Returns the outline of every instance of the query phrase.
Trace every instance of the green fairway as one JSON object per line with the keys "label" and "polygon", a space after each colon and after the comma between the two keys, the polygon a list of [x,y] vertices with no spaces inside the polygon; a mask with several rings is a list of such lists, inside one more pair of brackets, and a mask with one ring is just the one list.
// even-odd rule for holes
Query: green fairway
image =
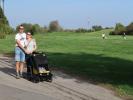
{"label": "green fairway", "polygon": [[[104,30],[104,31],[88,33],[62,33],[64,32],[57,33],[39,34],[34,36],[36,39],[39,51],[45,51],[48,56],[49,61],[51,66],[53,67],[57,67],[65,70],[66,72],[69,71],[69,73],[73,73],[75,75],[82,76],[91,80],[97,84],[102,84],[109,85],[113,86],[120,95],[125,96],[131,96],[133,99],[133,48],[132,44],[133,38],[133,36],[127,36],[127,40],[124,40],[122,36],[110,36],[107,34],[111,31],[109,30]],[[7,36],[7,38],[3,40],[0,40],[0,53],[4,53],[13,52],[15,44],[14,40],[14,36]],[[107,39],[103,40],[101,36],[103,34],[101,33],[106,33],[107,37]]]}

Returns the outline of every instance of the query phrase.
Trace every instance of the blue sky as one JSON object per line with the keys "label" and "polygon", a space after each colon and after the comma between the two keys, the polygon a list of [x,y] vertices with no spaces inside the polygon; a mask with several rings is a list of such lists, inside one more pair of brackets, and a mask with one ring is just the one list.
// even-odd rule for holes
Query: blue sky
{"label": "blue sky", "polygon": [[109,26],[107,27],[113,26],[117,23],[120,22],[124,24],[124,25],[128,25],[131,22],[133,22],[133,0],[5,0],[5,13],[8,19],[9,19],[10,25],[13,27],[17,27],[15,26],[24,22],[29,23],[36,23],[42,25],[40,26],[48,25],[50,21],[54,20],[58,20],[62,27],[67,28],[79,28],[79,27],[83,28],[87,28],[92,26],[93,25],[101,25],[104,27]]}

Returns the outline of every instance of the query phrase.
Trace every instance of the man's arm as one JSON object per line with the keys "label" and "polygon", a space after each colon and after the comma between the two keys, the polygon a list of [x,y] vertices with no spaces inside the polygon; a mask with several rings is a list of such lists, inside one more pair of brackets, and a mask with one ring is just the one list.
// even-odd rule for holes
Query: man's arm
{"label": "man's arm", "polygon": [[21,44],[19,40],[16,40],[17,45],[27,54],[31,53],[25,49]]}
{"label": "man's arm", "polygon": [[19,40],[16,40],[17,45],[23,50],[25,51],[25,49],[21,44]]}

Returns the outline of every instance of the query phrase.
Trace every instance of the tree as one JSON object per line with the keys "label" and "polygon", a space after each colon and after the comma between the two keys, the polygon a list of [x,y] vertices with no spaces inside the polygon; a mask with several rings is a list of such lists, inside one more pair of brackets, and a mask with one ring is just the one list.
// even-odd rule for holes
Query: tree
{"label": "tree", "polygon": [[126,33],[131,35],[132,34],[133,36],[133,22],[131,23],[126,27],[126,31],[128,31]]}
{"label": "tree", "polygon": [[1,0],[3,1],[3,12],[4,14],[5,7],[4,6],[5,0]]}
{"label": "tree", "polygon": [[8,21],[3,12],[2,8],[0,6],[0,24],[5,24],[9,25]]}
{"label": "tree", "polygon": [[31,33],[36,34],[37,33],[41,33],[41,31],[42,33],[41,28],[39,24],[36,24],[32,25]]}
{"label": "tree", "polygon": [[49,25],[49,30],[50,32],[54,32],[61,31],[62,30],[61,26],[60,26],[58,21],[57,20],[55,21],[51,21]]}
{"label": "tree", "polygon": [[120,23],[117,23],[115,27],[115,29],[114,33],[117,35],[123,35],[124,32],[126,32],[126,30],[125,26]]}
{"label": "tree", "polygon": [[0,5],[0,38],[5,38],[6,34],[9,34],[14,33],[14,30],[10,27],[7,19],[3,12],[2,8],[1,7]]}

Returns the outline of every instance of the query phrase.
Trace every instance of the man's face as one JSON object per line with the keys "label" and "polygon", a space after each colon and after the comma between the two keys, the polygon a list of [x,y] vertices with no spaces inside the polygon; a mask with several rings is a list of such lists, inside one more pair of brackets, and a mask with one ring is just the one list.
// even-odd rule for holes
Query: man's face
{"label": "man's face", "polygon": [[24,28],[20,28],[19,31],[21,33],[25,32],[24,31]]}

